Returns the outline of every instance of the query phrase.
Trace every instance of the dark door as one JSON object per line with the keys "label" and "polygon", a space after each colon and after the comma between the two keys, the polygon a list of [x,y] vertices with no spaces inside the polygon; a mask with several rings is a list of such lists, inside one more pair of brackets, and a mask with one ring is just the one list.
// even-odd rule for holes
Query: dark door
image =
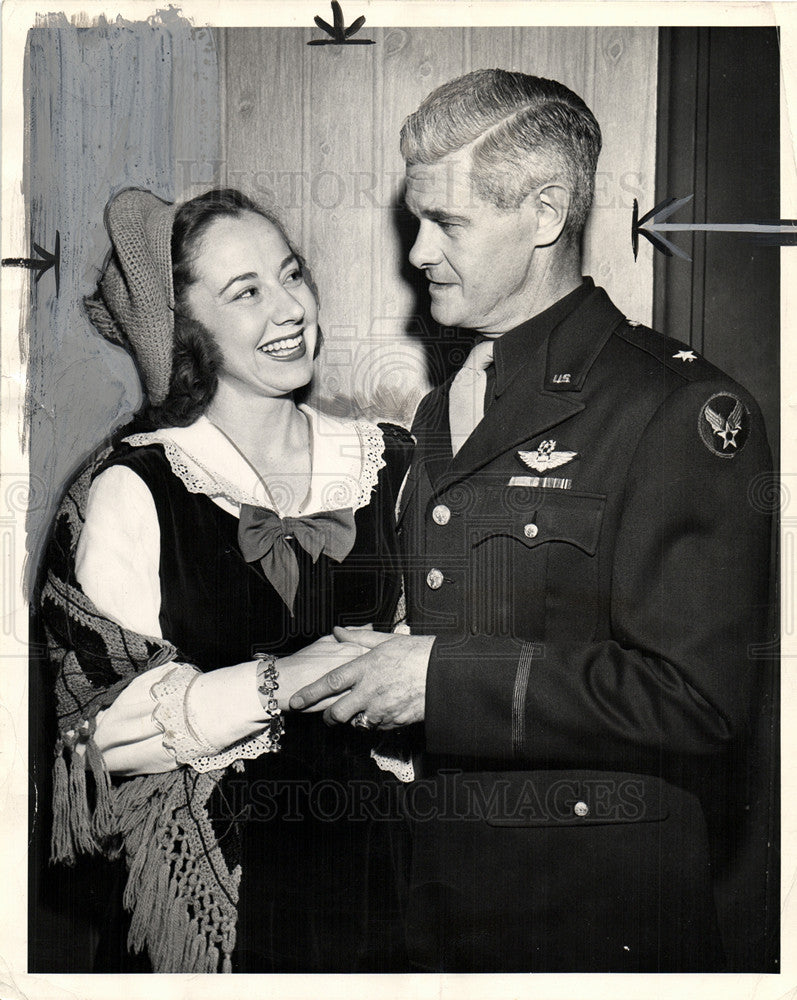
{"label": "dark door", "polygon": [[[661,29],[658,124],[657,200],[694,194],[693,202],[667,221],[722,223],[780,220],[779,57],[776,28],[671,28]],[[671,238],[693,258],[691,262],[656,254],[654,276],[654,327],[688,343],[750,390],[762,408],[777,469],[779,446],[780,254],[797,250],[756,244],[732,234],[683,234]],[[702,790],[713,836],[717,902],[731,972],[777,972],[780,898],[778,836],[779,761],[777,629],[773,607],[772,646],[749,651],[750,667],[761,675],[760,703],[755,709],[752,734],[744,747],[721,763],[716,786]],[[759,485],[750,502],[767,503],[779,495],[775,481]],[[773,571],[773,602],[777,600],[776,575]]]}

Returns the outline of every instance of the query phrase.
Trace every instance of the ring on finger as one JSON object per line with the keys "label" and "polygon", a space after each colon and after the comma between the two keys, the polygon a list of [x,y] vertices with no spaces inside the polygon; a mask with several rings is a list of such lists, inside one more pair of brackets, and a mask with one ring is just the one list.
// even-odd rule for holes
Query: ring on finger
{"label": "ring on finger", "polygon": [[364,711],[360,711],[351,719],[351,723],[354,727],[361,728],[368,730],[376,728],[377,723],[370,720]]}

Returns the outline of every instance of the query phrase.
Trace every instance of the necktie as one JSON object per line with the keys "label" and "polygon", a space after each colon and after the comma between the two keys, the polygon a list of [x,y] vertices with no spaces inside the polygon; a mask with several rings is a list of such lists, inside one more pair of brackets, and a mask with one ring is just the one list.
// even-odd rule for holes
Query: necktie
{"label": "necktie", "polygon": [[493,360],[493,340],[482,340],[474,346],[464,364],[453,380],[449,394],[449,418],[453,456],[457,453],[484,415],[484,404],[487,379],[486,370]]}
{"label": "necktie", "polygon": [[293,537],[312,558],[315,564],[322,552],[337,562],[341,562],[350,552],[356,539],[356,530],[353,512],[350,508],[313,514],[303,517],[281,517],[272,510],[241,504],[238,534],[239,546],[246,562],[259,561],[266,577],[276,590],[292,614],[299,580],[298,564],[288,538]]}

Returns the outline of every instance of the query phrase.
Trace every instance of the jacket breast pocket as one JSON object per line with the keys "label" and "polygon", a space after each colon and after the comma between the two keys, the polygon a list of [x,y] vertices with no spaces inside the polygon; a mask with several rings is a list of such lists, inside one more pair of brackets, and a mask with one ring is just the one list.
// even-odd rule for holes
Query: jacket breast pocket
{"label": "jacket breast pocket", "polygon": [[485,511],[471,537],[472,559],[480,567],[479,580],[483,613],[491,608],[492,626],[519,637],[538,641],[547,638],[591,639],[595,631],[600,605],[598,565],[598,549],[606,502],[604,495],[551,489],[547,490],[506,487],[501,497],[495,497],[492,516]]}

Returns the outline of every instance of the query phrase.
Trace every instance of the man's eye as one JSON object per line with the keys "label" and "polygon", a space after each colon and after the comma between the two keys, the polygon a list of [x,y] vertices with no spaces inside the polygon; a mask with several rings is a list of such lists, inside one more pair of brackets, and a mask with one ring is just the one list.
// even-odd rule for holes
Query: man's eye
{"label": "man's eye", "polygon": [[457,224],[452,222],[444,222],[442,221],[438,223],[440,228],[444,233],[449,234],[453,232],[457,228]]}

